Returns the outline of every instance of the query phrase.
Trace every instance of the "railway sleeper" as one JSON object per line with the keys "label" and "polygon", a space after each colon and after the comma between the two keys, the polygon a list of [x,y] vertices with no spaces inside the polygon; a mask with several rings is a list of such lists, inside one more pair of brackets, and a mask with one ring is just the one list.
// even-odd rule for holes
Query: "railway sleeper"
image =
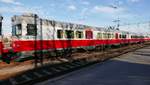
{"label": "railway sleeper", "polygon": [[60,67],[55,67],[62,70],[63,71],[65,71],[69,69],[63,66],[58,66]]}
{"label": "railway sleeper", "polygon": [[61,72],[61,70],[57,68],[53,67],[50,68],[50,69],[57,73],[60,72]]}

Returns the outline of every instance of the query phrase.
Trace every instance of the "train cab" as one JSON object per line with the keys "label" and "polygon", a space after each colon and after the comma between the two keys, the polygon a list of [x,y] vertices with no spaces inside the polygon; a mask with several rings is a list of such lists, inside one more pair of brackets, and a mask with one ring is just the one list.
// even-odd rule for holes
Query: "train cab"
{"label": "train cab", "polygon": [[27,38],[31,38],[32,39],[35,35],[36,37],[37,32],[38,16],[34,14],[27,14],[20,16],[16,16],[12,17],[12,36],[19,38],[17,39]]}
{"label": "train cab", "polygon": [[37,35],[39,23],[39,19],[37,15],[35,14],[23,14],[25,15],[17,16],[12,17],[12,48],[14,49],[11,49],[15,52],[19,52],[25,50],[23,51],[28,50],[33,50],[34,46],[34,44],[33,39],[34,41]]}

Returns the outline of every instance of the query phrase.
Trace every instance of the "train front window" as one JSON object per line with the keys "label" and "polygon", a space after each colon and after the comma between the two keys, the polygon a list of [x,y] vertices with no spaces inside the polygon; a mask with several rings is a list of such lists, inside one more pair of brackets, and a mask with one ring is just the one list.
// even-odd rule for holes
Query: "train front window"
{"label": "train front window", "polygon": [[21,36],[22,32],[22,25],[20,24],[16,24],[18,25],[14,25],[13,28],[12,32],[13,36]]}
{"label": "train front window", "polygon": [[27,24],[27,35],[36,36],[37,34],[37,30],[34,24]]}

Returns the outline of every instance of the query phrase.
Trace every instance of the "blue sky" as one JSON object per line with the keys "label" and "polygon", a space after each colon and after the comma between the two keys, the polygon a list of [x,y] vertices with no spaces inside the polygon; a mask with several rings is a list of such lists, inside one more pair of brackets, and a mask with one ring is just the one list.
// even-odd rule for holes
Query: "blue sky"
{"label": "blue sky", "polygon": [[[56,20],[60,21],[71,22],[76,23],[89,25],[94,26],[107,26],[116,24],[112,21],[119,17],[121,21],[120,23],[122,24],[127,23],[136,23],[140,22],[149,21],[150,19],[150,10],[149,12],[150,4],[149,6],[150,0],[0,0],[0,15],[1,13],[4,17],[4,31],[3,29],[4,34],[10,34],[11,32],[11,17],[15,15],[19,15],[25,13],[35,13],[39,15],[39,16],[43,18]],[[116,6],[119,8],[115,9],[111,6]],[[137,30],[137,28],[134,28],[134,30]],[[145,30],[146,32],[149,30]],[[129,30],[131,29],[126,29]]]}

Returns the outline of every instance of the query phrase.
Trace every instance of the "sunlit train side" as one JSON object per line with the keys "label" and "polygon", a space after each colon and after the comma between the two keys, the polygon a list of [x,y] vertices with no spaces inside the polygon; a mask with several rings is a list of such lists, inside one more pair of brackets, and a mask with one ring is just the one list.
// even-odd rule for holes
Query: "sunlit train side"
{"label": "sunlit train side", "polygon": [[101,27],[95,27],[77,24],[61,22],[52,20],[48,20],[39,18],[37,15],[33,14],[23,14],[25,15],[18,16],[14,16],[12,19],[12,48],[13,52],[21,53],[19,54],[25,56],[33,55],[34,50],[39,51],[39,50],[48,51],[59,50],[71,48],[73,49],[80,48],[87,48],[85,49],[91,48],[95,48],[102,45],[116,45],[133,43],[144,42],[145,36],[132,33],[123,31],[109,29]]}

